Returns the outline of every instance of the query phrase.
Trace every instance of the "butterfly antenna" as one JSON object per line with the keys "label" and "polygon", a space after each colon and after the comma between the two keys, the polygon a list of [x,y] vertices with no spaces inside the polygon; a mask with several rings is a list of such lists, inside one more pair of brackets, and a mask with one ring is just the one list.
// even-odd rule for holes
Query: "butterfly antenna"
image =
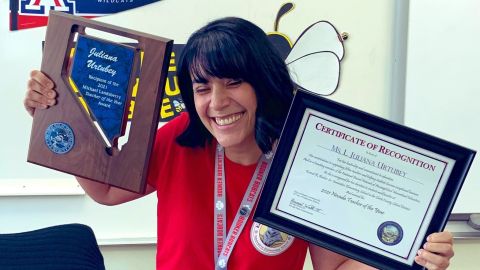
{"label": "butterfly antenna", "polygon": [[282,17],[287,13],[294,9],[295,5],[293,3],[289,2],[288,2],[284,4],[283,4],[281,8],[279,10],[277,14],[276,19],[274,25],[274,31],[278,32],[278,27],[281,16]]}

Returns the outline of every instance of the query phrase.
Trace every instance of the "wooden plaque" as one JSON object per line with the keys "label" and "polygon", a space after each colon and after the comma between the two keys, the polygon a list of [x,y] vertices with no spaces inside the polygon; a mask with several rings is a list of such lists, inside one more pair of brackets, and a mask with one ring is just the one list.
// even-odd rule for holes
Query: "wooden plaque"
{"label": "wooden plaque", "polygon": [[[159,115],[173,41],[163,38],[51,10],[46,35],[41,70],[54,81],[57,94],[57,104],[45,110],[37,110],[34,115],[28,157],[28,162],[139,193],[145,193],[146,177],[151,152],[157,130]],[[138,41],[138,43],[126,45],[88,35],[89,29],[104,32]],[[125,133],[129,112],[134,103],[134,108],[127,137]],[[119,150],[118,138],[124,136],[129,138]]]}

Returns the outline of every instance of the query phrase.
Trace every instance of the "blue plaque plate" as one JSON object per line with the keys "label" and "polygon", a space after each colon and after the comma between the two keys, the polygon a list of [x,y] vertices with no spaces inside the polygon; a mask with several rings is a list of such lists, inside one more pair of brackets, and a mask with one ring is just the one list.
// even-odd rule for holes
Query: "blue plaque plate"
{"label": "blue plaque plate", "polygon": [[125,113],[128,89],[135,53],[135,49],[124,45],[103,41],[83,35],[79,35],[78,38],[71,73],[71,78],[74,84],[86,102],[93,119],[97,121],[105,136],[112,146],[115,138],[121,134]]}

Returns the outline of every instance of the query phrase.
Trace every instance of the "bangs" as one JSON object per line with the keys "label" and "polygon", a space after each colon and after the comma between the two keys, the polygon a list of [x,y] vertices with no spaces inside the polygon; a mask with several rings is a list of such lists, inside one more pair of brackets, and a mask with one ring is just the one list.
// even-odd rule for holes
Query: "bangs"
{"label": "bangs", "polygon": [[251,70],[249,66],[248,60],[250,53],[246,50],[245,46],[241,46],[237,40],[229,38],[225,33],[220,32],[216,32],[198,39],[192,46],[186,56],[186,64],[193,82],[206,83],[210,77],[224,78],[241,79],[248,81],[246,71]]}

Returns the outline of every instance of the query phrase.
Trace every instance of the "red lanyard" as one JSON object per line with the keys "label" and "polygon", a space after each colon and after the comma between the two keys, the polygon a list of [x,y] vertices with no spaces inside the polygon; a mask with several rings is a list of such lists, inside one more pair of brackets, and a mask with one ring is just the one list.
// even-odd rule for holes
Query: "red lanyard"
{"label": "red lanyard", "polygon": [[244,195],[234,220],[226,237],[226,188],[225,184],[224,153],[224,148],[218,144],[215,155],[215,174],[214,179],[215,183],[214,204],[214,255],[215,269],[226,270],[228,261],[239,236],[243,229],[252,211],[254,205],[261,191],[270,167],[270,162],[271,154],[268,158],[264,154],[258,163],[253,176]]}

